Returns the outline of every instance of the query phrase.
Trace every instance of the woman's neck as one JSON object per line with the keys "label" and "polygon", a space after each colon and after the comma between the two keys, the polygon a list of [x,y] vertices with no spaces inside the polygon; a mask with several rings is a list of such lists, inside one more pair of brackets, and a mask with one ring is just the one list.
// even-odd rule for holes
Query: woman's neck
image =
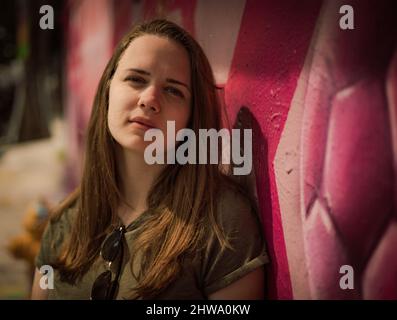
{"label": "woman's neck", "polygon": [[142,154],[126,150],[120,150],[117,153],[117,166],[121,184],[120,187],[122,194],[127,202],[126,204],[122,203],[119,206],[118,214],[122,222],[126,225],[130,224],[134,220],[144,211],[147,209],[147,200],[149,192],[155,180],[160,174],[165,167],[165,165],[150,165],[146,163]]}

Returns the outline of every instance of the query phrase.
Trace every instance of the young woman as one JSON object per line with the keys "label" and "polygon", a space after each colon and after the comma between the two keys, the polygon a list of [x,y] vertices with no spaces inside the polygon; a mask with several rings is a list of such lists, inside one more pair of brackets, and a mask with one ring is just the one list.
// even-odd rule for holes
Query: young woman
{"label": "young woman", "polygon": [[[211,67],[201,47],[188,33],[175,24],[165,20],[156,20],[135,26],[121,41],[103,73],[96,95],[87,132],[84,170],[80,186],[58,207],[44,233],[40,252],[36,260],[36,270],[32,293],[32,299],[260,299],[264,296],[264,264],[268,261],[261,231],[260,222],[252,202],[230,176],[222,165],[206,164],[147,164],[143,153],[150,142],[143,140],[146,130],[153,128],[162,132],[167,142],[167,121],[174,121],[176,130],[190,127],[198,136],[199,128],[221,130],[222,117]],[[45,264],[54,269],[54,289],[42,287],[42,275],[39,270]]]}

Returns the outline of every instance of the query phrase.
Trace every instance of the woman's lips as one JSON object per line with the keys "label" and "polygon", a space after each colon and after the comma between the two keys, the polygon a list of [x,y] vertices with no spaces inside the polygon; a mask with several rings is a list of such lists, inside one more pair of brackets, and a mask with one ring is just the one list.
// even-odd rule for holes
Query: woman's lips
{"label": "woman's lips", "polygon": [[138,121],[129,121],[130,125],[134,127],[135,128],[144,130],[148,130],[154,128],[154,127]]}
{"label": "woman's lips", "polygon": [[134,117],[128,121],[131,126],[131,127],[145,131],[151,129],[156,129],[156,127],[151,120],[143,117]]}

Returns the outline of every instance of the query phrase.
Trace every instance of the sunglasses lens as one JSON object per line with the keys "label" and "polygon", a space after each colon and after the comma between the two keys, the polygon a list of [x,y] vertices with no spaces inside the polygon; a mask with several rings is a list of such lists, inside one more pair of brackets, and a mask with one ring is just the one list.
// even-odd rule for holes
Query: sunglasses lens
{"label": "sunglasses lens", "polygon": [[108,270],[98,276],[93,285],[91,293],[91,299],[94,300],[106,300],[108,297],[108,292],[110,287],[111,281],[111,271]]}
{"label": "sunglasses lens", "polygon": [[111,298],[115,296],[115,294],[118,290],[119,286],[119,284],[117,280],[113,280],[115,281],[112,281],[110,288],[111,288],[109,291],[108,297],[112,297]]}
{"label": "sunglasses lens", "polygon": [[111,233],[111,235],[104,241],[101,252],[103,259],[110,262],[113,262],[116,258],[120,248],[123,235],[122,229],[118,229]]}
{"label": "sunglasses lens", "polygon": [[[108,270],[99,275],[92,286],[91,295],[91,300],[102,300],[113,299],[114,295],[118,288],[118,279],[120,271],[121,263],[119,260],[119,266],[118,270],[117,275],[114,281],[112,283],[112,271]],[[122,242],[125,229],[121,227],[114,231],[107,237],[103,243],[101,250],[101,255],[103,259],[107,262],[114,262],[120,252],[122,255],[123,246]]]}

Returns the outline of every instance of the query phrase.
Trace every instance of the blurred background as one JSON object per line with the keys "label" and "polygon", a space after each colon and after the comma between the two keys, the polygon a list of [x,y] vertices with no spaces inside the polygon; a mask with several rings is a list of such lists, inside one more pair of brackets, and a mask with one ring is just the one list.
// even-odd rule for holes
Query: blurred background
{"label": "blurred background", "polygon": [[[0,227],[0,299],[22,299],[27,297],[30,289],[31,265],[32,258],[37,249],[46,213],[45,208],[59,199],[68,190],[65,175],[65,152],[66,148],[64,110],[64,56],[66,47],[64,41],[65,23],[65,9],[63,1],[5,1],[1,3],[0,18]],[[46,32],[39,28],[39,8],[43,3],[53,5],[55,28]]]}
{"label": "blurred background", "polygon": [[[118,41],[133,24],[155,17],[167,18],[183,26],[198,40],[209,57],[228,115],[235,127],[253,129],[253,187],[256,192],[270,259],[265,293],[269,299],[397,299],[397,214],[396,210],[397,130],[397,9],[394,1],[284,0],[18,0],[2,0],[0,12],[0,299],[25,299],[29,296],[34,257],[37,253],[49,210],[79,183],[85,131],[98,81]],[[354,289],[343,290],[339,285],[341,265],[351,265],[354,271]],[[354,30],[340,29],[341,6],[348,4],[354,11]],[[39,22],[47,12],[40,14],[40,8],[48,4],[53,10],[53,29],[42,29]]]}

